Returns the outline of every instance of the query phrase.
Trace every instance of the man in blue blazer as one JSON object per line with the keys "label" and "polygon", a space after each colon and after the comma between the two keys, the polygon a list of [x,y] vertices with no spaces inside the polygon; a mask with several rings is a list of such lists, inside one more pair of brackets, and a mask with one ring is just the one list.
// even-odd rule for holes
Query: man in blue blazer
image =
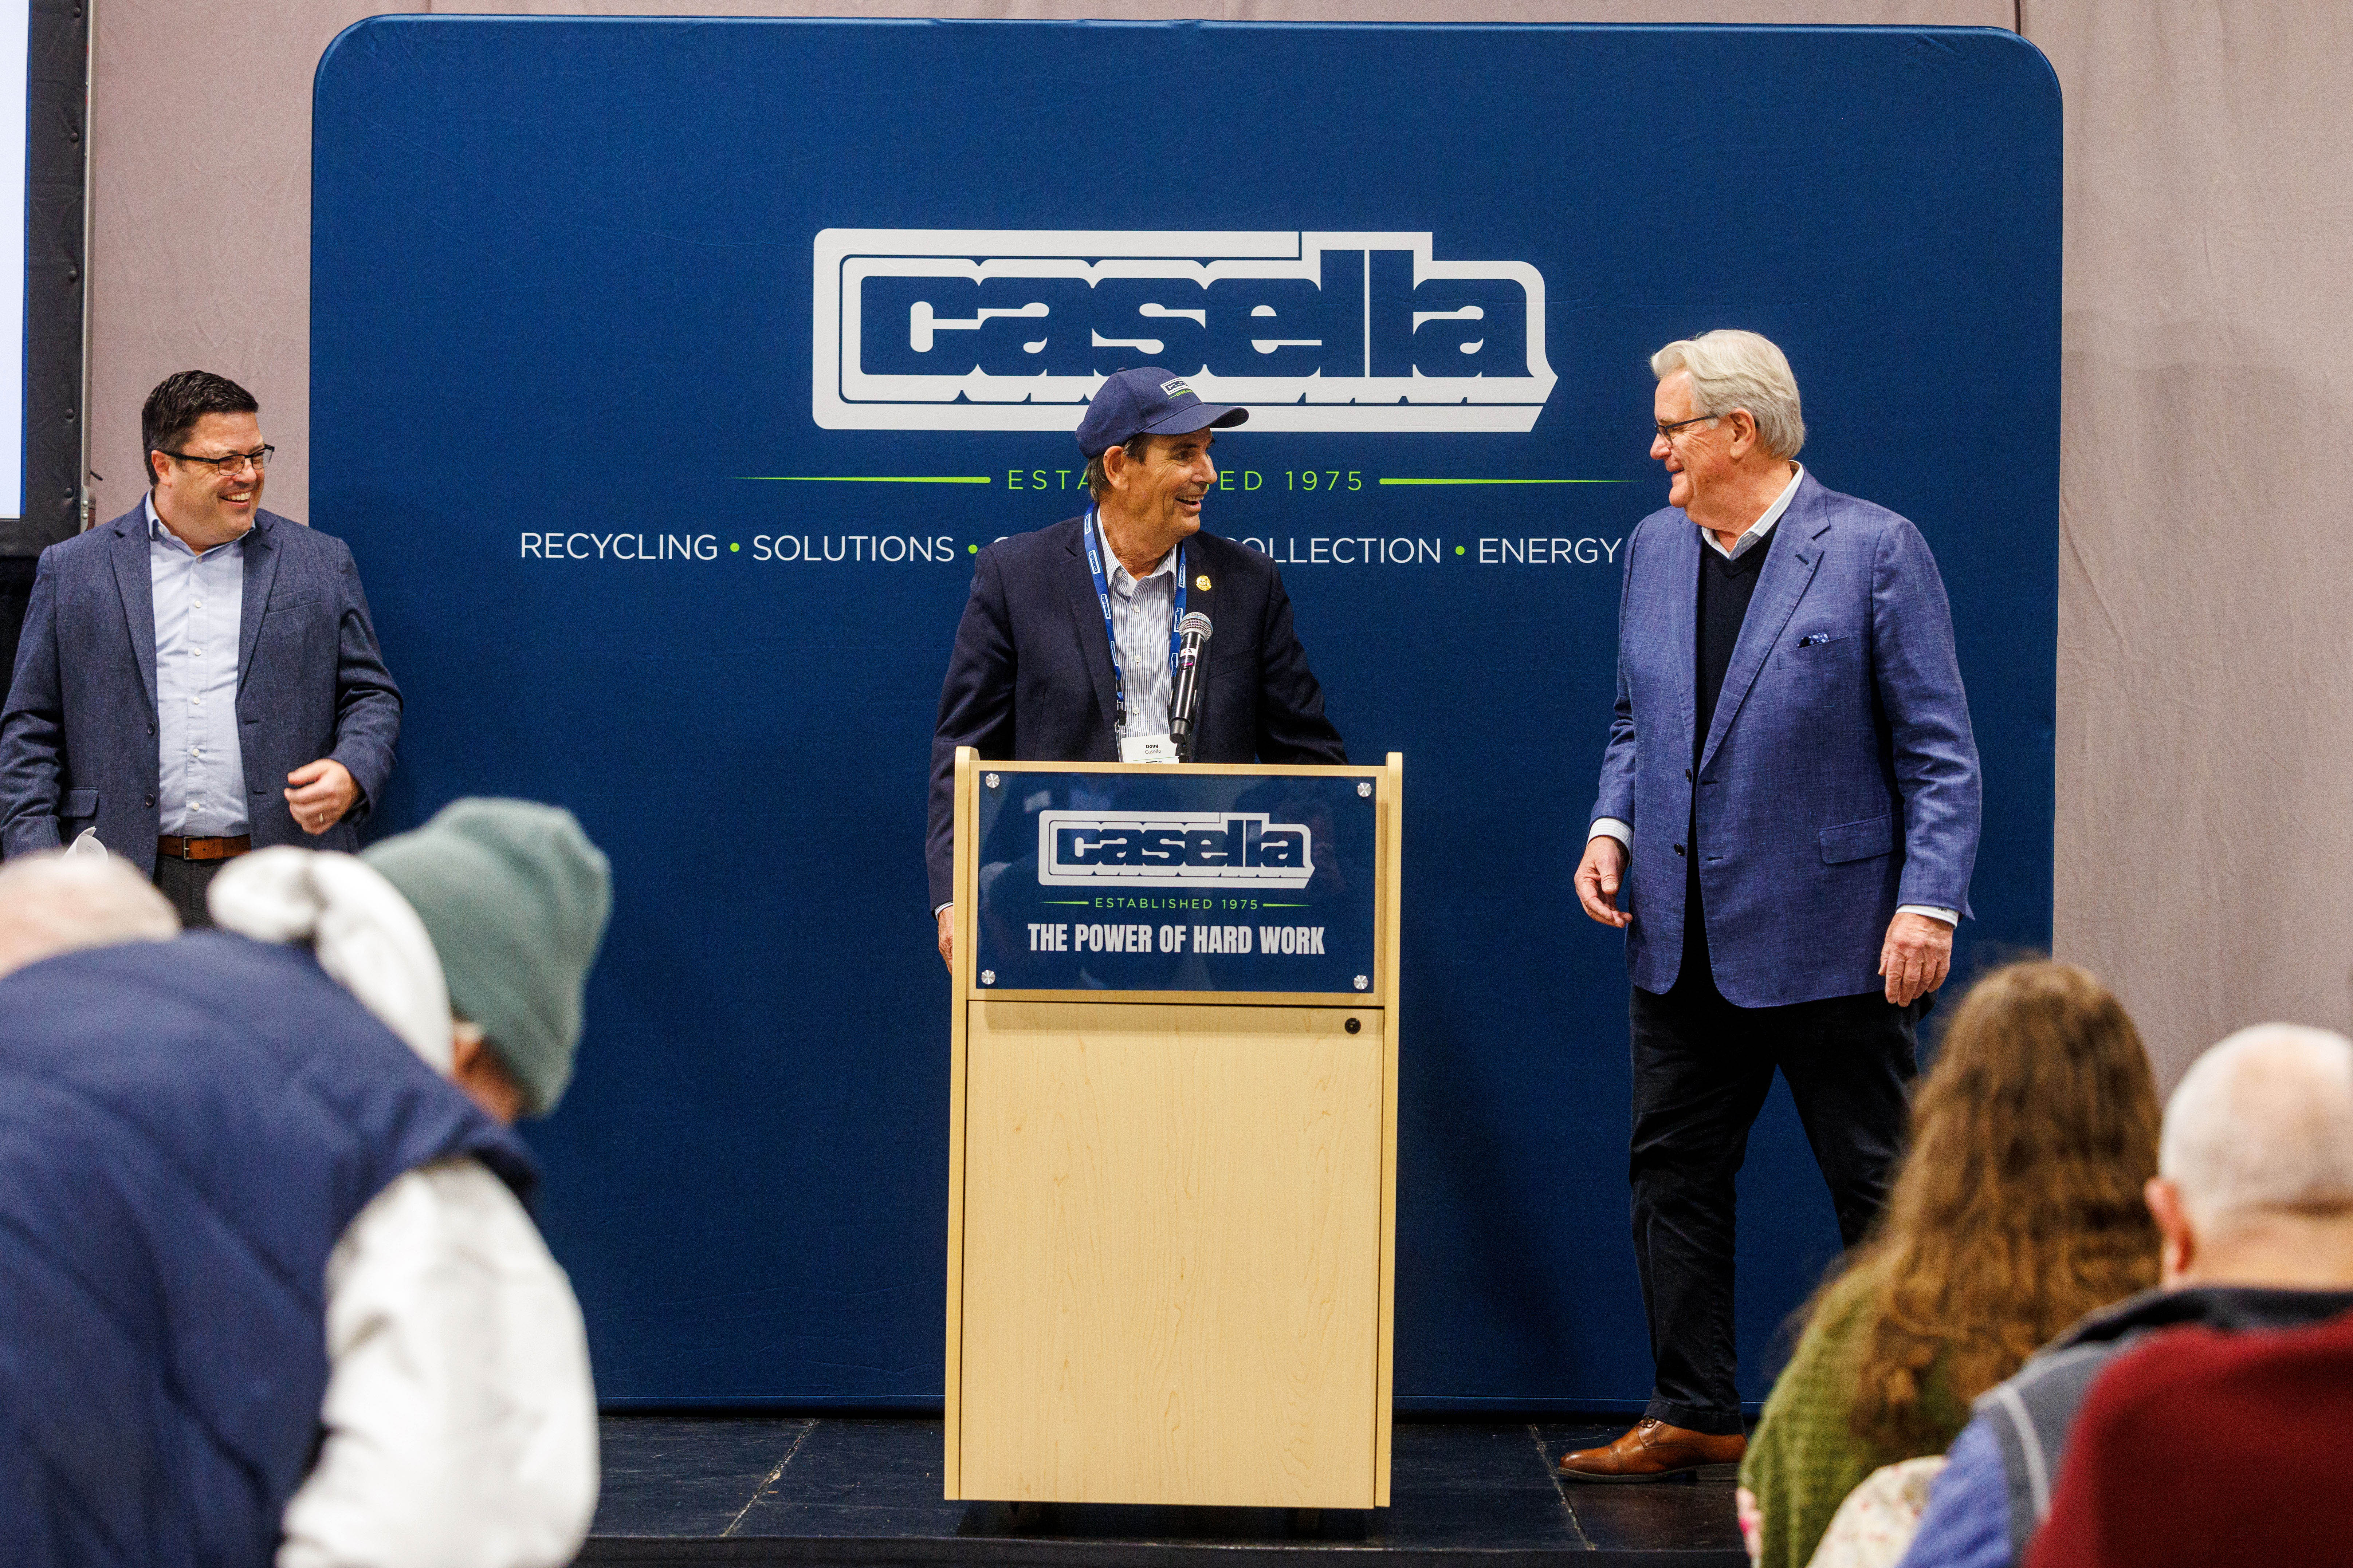
{"label": "man in blue blazer", "polygon": [[985,758],[1071,761],[1170,760],[1173,631],[1180,614],[1209,616],[1192,756],[1201,763],[1345,763],[1345,752],[1293,628],[1289,602],[1273,562],[1263,553],[1200,531],[1203,504],[1218,476],[1208,451],[1216,430],[1243,422],[1246,409],[1205,404],[1183,379],[1155,366],[1107,376],[1077,429],[1092,502],[1086,515],[998,542],[982,550],[943,687],[932,757],[926,862],[942,957],[952,954],[953,758],[958,746],[974,745]]}
{"label": "man in blue blazer", "polygon": [[1588,916],[1628,933],[1633,1056],[1632,1223],[1657,1375],[1644,1419],[1613,1444],[1566,1456],[1560,1472],[1576,1480],[1647,1480],[1738,1459],[1746,1452],[1733,1351],[1734,1180],[1777,1068],[1787,1079],[1851,1247],[1880,1212],[1906,1125],[1917,1019],[1947,973],[1981,828],[1978,767],[1942,582],[1924,540],[1904,517],[1826,489],[1793,461],[1805,435],[1797,386],[1780,350],[1756,333],[1716,331],[1659,351],[1652,454],[1669,472],[1669,507],[1644,519],[1629,542],[1621,601],[1617,700],[1577,892]]}
{"label": "man in blue blazer", "polygon": [[253,396],[229,380],[203,372],[183,372],[158,384],[142,413],[151,492],[134,510],[42,553],[0,726],[0,857],[53,848],[94,826],[98,841],[152,877],[188,927],[210,925],[204,894],[222,863],[253,847],[301,843],[346,851],[357,848],[355,826],[382,797],[400,723],[401,696],[383,662],[353,560],[343,542],[259,509],[269,459]]}

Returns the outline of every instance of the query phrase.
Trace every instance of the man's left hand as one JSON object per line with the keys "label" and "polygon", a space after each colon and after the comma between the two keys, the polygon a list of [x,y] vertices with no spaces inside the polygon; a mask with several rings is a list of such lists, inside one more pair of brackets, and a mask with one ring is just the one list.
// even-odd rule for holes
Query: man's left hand
{"label": "man's left hand", "polygon": [[1944,922],[1913,912],[1898,912],[1889,924],[1878,971],[1885,979],[1885,997],[1893,1005],[1903,1006],[1938,988],[1948,975],[1954,929]]}
{"label": "man's left hand", "polygon": [[291,786],[283,792],[295,822],[312,837],[320,836],[340,821],[356,802],[360,790],[345,765],[331,759],[321,759],[295,770],[287,776]]}

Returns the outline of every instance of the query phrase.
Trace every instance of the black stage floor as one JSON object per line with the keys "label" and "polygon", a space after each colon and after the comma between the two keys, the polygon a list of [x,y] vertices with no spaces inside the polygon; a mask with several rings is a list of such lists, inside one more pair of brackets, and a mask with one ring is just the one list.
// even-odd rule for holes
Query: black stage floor
{"label": "black stage floor", "polygon": [[1085,1564],[1128,1568],[1204,1563],[1219,1568],[1306,1568],[1329,1555],[1379,1556],[1381,1568],[1430,1564],[1516,1568],[1575,1552],[1580,1563],[1668,1568],[1743,1568],[1729,1467],[1705,1479],[1633,1486],[1559,1485],[1549,1469],[1561,1452],[1613,1437],[1624,1426],[1400,1421],[1393,1432],[1392,1508],[1300,1518],[1286,1510],[1049,1505],[1023,1516],[1004,1506],[941,1500],[942,1426],[937,1419],[620,1415],[603,1420],[603,1496],[581,1563],[989,1564],[1006,1568]]}

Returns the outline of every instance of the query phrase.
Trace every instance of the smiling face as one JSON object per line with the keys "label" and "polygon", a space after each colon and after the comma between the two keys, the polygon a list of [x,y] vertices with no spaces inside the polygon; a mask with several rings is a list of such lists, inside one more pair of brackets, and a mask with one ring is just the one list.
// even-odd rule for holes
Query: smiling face
{"label": "smiling face", "polygon": [[[199,552],[239,537],[252,527],[265,483],[265,472],[254,464],[230,465],[227,472],[216,464],[174,458],[161,452],[150,452],[149,462],[155,478],[154,500],[157,511],[173,532]],[[257,453],[265,443],[255,413],[206,413],[172,450],[199,458]]]}
{"label": "smiling face", "polygon": [[1209,453],[1215,432],[1205,429],[1182,435],[1149,437],[1140,458],[1116,447],[1104,453],[1104,474],[1110,489],[1101,502],[1113,546],[1133,572],[1138,568],[1128,553],[1133,548],[1147,569],[1174,545],[1199,530],[1204,499],[1219,474]]}
{"label": "smiling face", "polygon": [[1204,498],[1217,479],[1217,469],[1209,453],[1215,432],[1207,429],[1180,436],[1151,437],[1144,458],[1124,463],[1124,474],[1113,479],[1131,517],[1167,531],[1173,540],[1188,536],[1199,529]]}
{"label": "smiling face", "polygon": [[1682,423],[1684,426],[1670,435],[1654,434],[1650,455],[1663,464],[1669,478],[1668,505],[1690,510],[1694,498],[1710,488],[1710,480],[1721,478],[1729,465],[1724,421],[1687,424],[1697,416],[1689,371],[1678,370],[1658,382],[1654,395],[1655,425],[1671,427]]}

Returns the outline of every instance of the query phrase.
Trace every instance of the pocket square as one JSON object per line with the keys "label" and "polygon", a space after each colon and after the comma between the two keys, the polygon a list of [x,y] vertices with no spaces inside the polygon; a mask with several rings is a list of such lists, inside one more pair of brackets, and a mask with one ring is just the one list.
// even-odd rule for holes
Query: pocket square
{"label": "pocket square", "polygon": [[1802,636],[1796,646],[1801,648],[1822,645],[1831,640],[1831,634],[1825,632],[1817,632]]}

